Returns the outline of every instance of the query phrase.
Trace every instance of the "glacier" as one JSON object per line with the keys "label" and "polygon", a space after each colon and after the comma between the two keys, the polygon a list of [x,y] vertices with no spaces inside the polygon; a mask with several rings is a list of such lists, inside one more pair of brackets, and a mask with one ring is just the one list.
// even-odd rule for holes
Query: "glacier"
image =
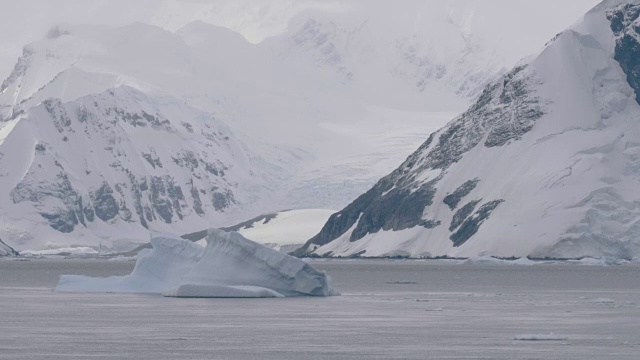
{"label": "glacier", "polygon": [[63,275],[55,291],[64,292],[120,293],[137,293],[160,294],[170,297],[259,297],[324,296],[339,295],[331,285],[331,280],[329,276],[303,261],[259,244],[245,238],[237,232],[228,232],[217,229],[209,229],[207,236],[207,244],[204,248],[197,244],[171,235],[157,234],[151,240],[152,248],[140,251],[134,270],[130,275],[104,278],[96,278],[74,275]]}
{"label": "glacier", "polygon": [[640,95],[639,65],[640,51],[640,0],[607,0],[598,5],[573,26],[554,37],[540,53],[523,60],[504,76],[488,85],[469,109],[432,135],[394,171],[345,208],[332,216],[322,230],[299,251],[298,255],[333,256],[472,257],[485,256],[507,257],[594,258],[610,257],[630,260],[640,254],[640,193],[638,189],[640,149]]}

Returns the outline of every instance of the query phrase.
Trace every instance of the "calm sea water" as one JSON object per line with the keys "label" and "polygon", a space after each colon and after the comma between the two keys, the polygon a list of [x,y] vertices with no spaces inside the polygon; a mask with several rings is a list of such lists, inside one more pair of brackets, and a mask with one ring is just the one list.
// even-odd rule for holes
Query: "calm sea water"
{"label": "calm sea water", "polygon": [[[326,298],[248,299],[179,299],[145,295],[95,294],[63,294],[52,291],[61,274],[82,274],[94,276],[122,275],[132,271],[135,262],[95,260],[49,260],[24,261],[0,260],[0,359],[59,359],[82,358],[115,359],[534,359],[640,359],[640,265],[628,265],[608,267],[558,264],[526,266],[467,265],[433,261],[320,261],[313,264],[331,275],[342,296]],[[560,340],[524,341],[515,338],[555,338]]]}

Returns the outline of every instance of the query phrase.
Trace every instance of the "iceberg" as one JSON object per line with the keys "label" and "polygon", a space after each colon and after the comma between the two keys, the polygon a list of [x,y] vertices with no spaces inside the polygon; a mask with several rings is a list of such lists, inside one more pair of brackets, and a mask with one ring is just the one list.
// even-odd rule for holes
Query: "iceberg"
{"label": "iceberg", "polygon": [[141,251],[133,271],[130,275],[102,278],[74,275],[62,275],[56,290],[60,292],[133,293],[160,294],[171,297],[198,297],[253,298],[306,296],[326,296],[339,295],[332,287],[330,277],[304,261],[277,251],[247,239],[237,232],[227,232],[216,229],[209,229],[207,235],[205,249],[199,245],[172,235],[155,235],[151,240],[152,248]]}
{"label": "iceberg", "polygon": [[17,256],[18,254],[15,250],[6,244],[0,239],[0,256]]}

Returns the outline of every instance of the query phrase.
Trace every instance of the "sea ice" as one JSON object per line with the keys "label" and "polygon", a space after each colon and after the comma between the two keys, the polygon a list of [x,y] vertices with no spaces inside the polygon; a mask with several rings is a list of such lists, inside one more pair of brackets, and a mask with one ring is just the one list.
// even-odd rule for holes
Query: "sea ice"
{"label": "sea ice", "polygon": [[170,235],[157,235],[151,240],[152,249],[141,252],[133,272],[129,275],[120,277],[98,278],[70,275],[62,276],[56,290],[63,292],[111,292],[156,293],[174,297],[268,297],[303,296],[329,296],[339,294],[330,286],[330,278],[323,272],[317,270],[306,262],[248,240],[238,233],[212,229],[207,234],[207,244],[205,248],[186,240]]}

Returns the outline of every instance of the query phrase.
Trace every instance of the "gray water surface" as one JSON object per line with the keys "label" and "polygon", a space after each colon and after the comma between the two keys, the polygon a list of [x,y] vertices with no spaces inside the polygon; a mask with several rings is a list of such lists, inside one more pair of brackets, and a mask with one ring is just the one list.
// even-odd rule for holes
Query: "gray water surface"
{"label": "gray water surface", "polygon": [[[611,267],[555,264],[528,266],[467,265],[433,261],[384,261],[380,260],[322,261],[312,263],[329,273],[343,296],[326,298],[249,299],[178,299],[147,295],[95,294],[67,294],[52,292],[61,273],[103,276],[128,274],[135,262],[95,260],[49,260],[24,261],[0,260],[0,359],[61,359],[84,358],[111,359],[524,359],[640,359],[640,266],[631,264]],[[514,340],[522,335],[544,335],[553,332],[564,341],[526,341]]]}

